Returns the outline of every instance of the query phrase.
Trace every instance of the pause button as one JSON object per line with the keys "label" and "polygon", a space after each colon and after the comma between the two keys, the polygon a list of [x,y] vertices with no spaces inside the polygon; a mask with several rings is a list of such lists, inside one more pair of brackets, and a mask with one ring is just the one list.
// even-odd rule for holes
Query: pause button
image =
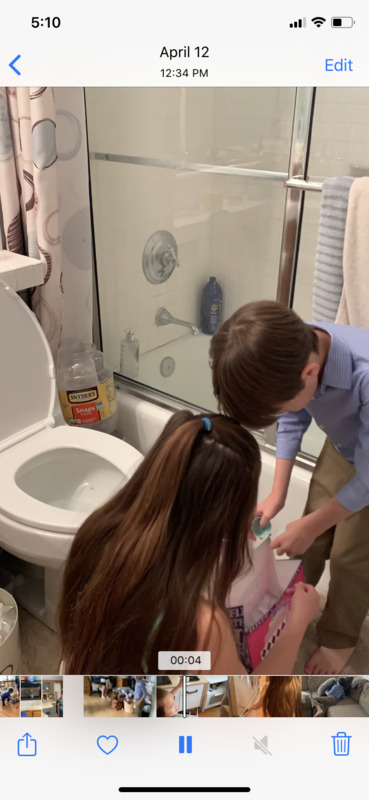
{"label": "pause button", "polygon": [[179,736],[179,753],[182,754],[186,753],[188,754],[192,754],[192,736]]}

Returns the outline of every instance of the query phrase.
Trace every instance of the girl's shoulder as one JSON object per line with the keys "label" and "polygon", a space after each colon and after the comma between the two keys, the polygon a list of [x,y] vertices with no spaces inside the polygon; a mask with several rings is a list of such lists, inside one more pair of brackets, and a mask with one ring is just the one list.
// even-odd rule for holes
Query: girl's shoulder
{"label": "girl's shoulder", "polygon": [[198,640],[197,649],[200,651],[211,651],[211,672],[214,674],[240,674],[245,674],[245,668],[239,660],[235,643],[231,627],[226,614],[219,608],[213,608],[211,604],[207,600],[203,600],[199,606],[198,610],[197,621]]}

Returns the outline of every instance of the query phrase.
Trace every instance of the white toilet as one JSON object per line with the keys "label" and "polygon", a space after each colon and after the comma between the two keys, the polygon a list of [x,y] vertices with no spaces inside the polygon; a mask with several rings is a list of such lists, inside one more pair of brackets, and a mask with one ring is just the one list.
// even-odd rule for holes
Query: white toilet
{"label": "white toilet", "polygon": [[76,532],[86,517],[126,482],[143,457],[137,450],[116,437],[92,430],[81,430],[62,424],[55,426],[55,411],[59,413],[53,357],[45,336],[35,316],[12,289],[0,280],[0,379],[2,390],[0,411],[0,548],[30,564],[45,568],[44,572],[32,568],[25,565],[24,576],[17,575],[13,592],[21,604],[51,627],[55,627],[54,622],[64,564]]}

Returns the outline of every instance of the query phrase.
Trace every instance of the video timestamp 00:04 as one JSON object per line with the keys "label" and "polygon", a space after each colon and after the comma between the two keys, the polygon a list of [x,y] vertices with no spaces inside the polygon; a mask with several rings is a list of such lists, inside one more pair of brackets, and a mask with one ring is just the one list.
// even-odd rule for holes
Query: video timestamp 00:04
{"label": "video timestamp 00:04", "polygon": [[174,68],[165,68],[160,70],[161,76],[164,78],[186,78],[190,77],[195,78],[209,78],[209,69],[204,69],[196,68],[192,69],[184,68],[186,69]]}

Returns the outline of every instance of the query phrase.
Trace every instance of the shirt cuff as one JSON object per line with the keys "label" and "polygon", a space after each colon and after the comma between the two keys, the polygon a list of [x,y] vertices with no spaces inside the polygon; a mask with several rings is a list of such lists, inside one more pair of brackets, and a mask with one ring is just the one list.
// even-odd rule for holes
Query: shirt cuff
{"label": "shirt cuff", "polygon": [[360,510],[369,504],[369,488],[361,481],[356,474],[337,494],[336,498],[342,506],[353,512]]}
{"label": "shirt cuff", "polygon": [[278,435],[277,434],[276,447],[276,457],[284,459],[293,460],[295,459],[299,451],[301,442],[300,440],[297,441],[289,439],[282,438],[278,439]]}

